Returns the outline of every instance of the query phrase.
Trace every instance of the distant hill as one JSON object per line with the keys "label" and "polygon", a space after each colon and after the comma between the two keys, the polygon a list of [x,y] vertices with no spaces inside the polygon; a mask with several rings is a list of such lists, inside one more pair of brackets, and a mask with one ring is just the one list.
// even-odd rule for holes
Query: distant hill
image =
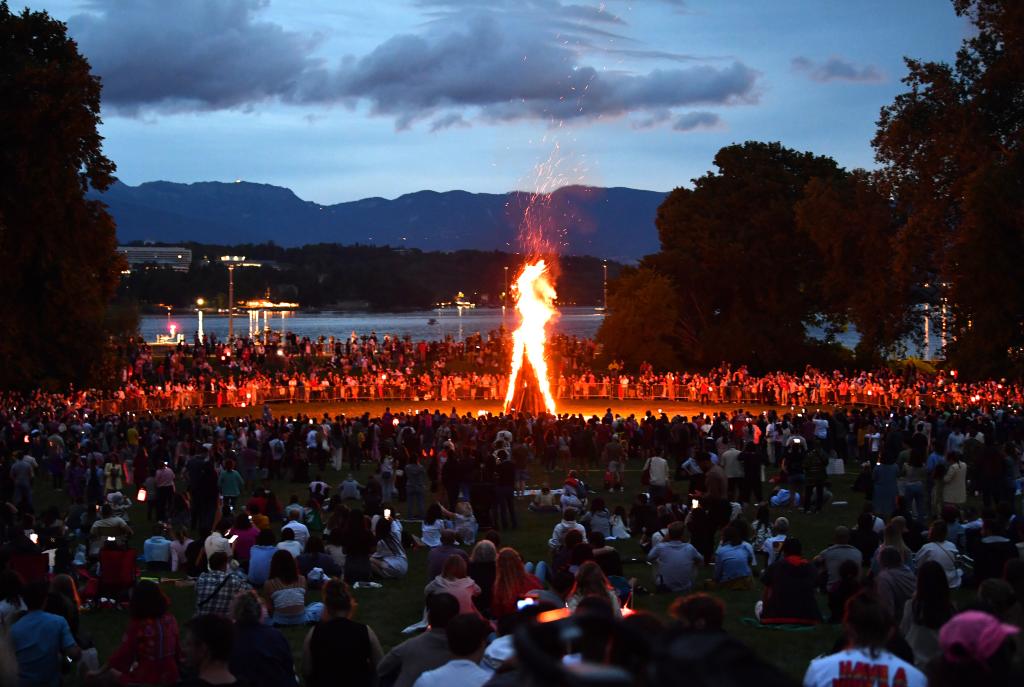
{"label": "distant hill", "polygon": [[[289,189],[266,184],[207,182],[186,184],[158,181],[132,187],[119,182],[97,197],[106,203],[116,221],[119,241],[195,242],[225,244],[274,242],[285,247],[324,242],[422,248],[426,250],[518,250],[518,228],[529,197],[526,193],[497,194],[421,191],[390,199],[372,198],[325,206],[301,199]],[[563,254],[588,255],[629,262],[659,249],[654,221],[656,212],[666,193],[631,189],[571,186],[556,190],[542,209]]]}

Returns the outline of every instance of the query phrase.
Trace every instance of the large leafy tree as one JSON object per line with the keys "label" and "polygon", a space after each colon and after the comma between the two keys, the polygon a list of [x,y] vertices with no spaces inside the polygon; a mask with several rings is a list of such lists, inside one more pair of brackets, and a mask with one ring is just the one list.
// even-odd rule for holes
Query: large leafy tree
{"label": "large leafy tree", "polygon": [[840,328],[850,324],[855,326],[860,337],[856,350],[859,363],[867,365],[891,354],[900,353],[907,336],[916,332],[912,294],[917,292],[907,273],[892,269],[891,258],[898,234],[898,220],[888,199],[879,192],[872,176],[860,169],[837,177],[811,179],[805,187],[802,198],[794,205],[798,232],[807,236],[817,249],[823,272],[817,291],[820,297],[821,322],[828,328]]}
{"label": "large leafy tree", "polygon": [[675,306],[677,301],[672,282],[665,276],[650,268],[625,270],[611,285],[608,303],[611,314],[603,322],[598,334],[605,359],[622,362],[628,368],[634,369],[644,362],[648,362],[660,369],[674,369],[680,361],[676,351],[678,318]]}
{"label": "large leafy tree", "polygon": [[908,73],[903,82],[910,88],[882,110],[874,143],[879,163],[881,188],[908,215],[895,252],[896,269],[918,283],[939,283],[938,298],[948,298],[953,336],[948,352],[952,363],[975,375],[1024,370],[1024,283],[1019,274],[1024,238],[1024,194],[1021,189],[1024,130],[1024,4],[1015,0],[953,0],[955,12],[972,20],[977,32],[964,41],[953,64],[907,60]]}
{"label": "large leafy tree", "polygon": [[114,164],[101,153],[100,118],[100,83],[67,34],[66,26],[43,12],[12,13],[5,0],[0,3],[0,255],[4,266],[0,271],[0,321],[5,329],[0,337],[0,386],[25,388],[70,383],[83,384],[97,381],[104,364],[106,307],[116,289],[119,270],[114,224],[101,203],[85,199],[87,188],[105,189],[113,182]]}
{"label": "large leafy tree", "polygon": [[[832,159],[795,151],[774,143],[751,142],[722,148],[713,159],[718,170],[694,180],[694,188],[676,188],[659,208],[656,220],[662,251],[645,259],[644,265],[669,278],[675,287],[675,308],[678,313],[678,353],[683,362],[708,366],[723,360],[748,362],[756,366],[794,365],[805,348],[804,324],[816,314],[818,302],[816,288],[822,269],[812,242],[798,236],[794,208],[810,178],[838,178],[842,172]],[[613,308],[610,319],[623,316]]]}

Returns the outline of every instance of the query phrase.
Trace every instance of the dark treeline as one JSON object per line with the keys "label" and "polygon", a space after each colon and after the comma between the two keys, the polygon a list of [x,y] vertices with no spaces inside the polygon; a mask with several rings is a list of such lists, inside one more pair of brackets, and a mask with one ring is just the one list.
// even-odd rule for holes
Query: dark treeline
{"label": "dark treeline", "polygon": [[[121,280],[120,298],[144,308],[160,304],[189,308],[201,296],[212,306],[224,307],[227,302],[228,270],[218,259],[224,255],[243,255],[252,262],[265,262],[264,266],[235,269],[235,301],[262,297],[268,289],[272,300],[296,301],[309,308],[354,307],[364,303],[374,310],[426,309],[441,301],[450,301],[460,290],[471,303],[501,305],[507,266],[509,283],[513,280],[524,259],[520,254],[466,250],[439,252],[355,245],[319,244],[288,249],[271,243],[224,246],[185,243],[193,252],[192,267],[188,273],[164,269],[135,269]],[[561,256],[557,258],[557,288],[561,304],[598,305],[602,304],[602,259],[590,257]],[[609,262],[609,278],[618,274],[622,265]]]}

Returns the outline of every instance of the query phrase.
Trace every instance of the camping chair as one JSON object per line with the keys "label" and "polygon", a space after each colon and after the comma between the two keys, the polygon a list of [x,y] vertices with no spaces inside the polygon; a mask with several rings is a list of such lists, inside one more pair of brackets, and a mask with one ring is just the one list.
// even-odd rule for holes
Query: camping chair
{"label": "camping chair", "polygon": [[133,549],[122,550],[111,548],[105,548],[99,553],[100,570],[97,582],[97,596],[101,598],[126,598],[127,594],[136,582],[136,553]]}
{"label": "camping chair", "polygon": [[18,573],[24,583],[28,583],[43,580],[47,580],[49,576],[49,558],[48,554],[44,553],[33,554],[29,553],[16,553],[12,554],[8,562],[8,568],[14,572]]}

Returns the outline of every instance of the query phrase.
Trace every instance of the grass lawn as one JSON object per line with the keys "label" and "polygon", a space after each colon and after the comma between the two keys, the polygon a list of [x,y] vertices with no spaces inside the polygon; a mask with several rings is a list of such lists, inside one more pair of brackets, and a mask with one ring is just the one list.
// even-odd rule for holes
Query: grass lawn
{"label": "grass lawn", "polygon": [[[753,616],[753,608],[761,593],[760,585],[755,583],[754,590],[742,592],[714,592],[726,602],[728,631],[752,647],[761,655],[795,677],[801,677],[810,659],[829,649],[839,633],[838,627],[822,626],[807,631],[791,632],[756,629],[743,624],[740,619]],[[359,605],[356,618],[374,628],[386,651],[404,640],[401,629],[419,619],[422,607],[426,552],[418,549],[410,553],[410,574],[401,581],[385,581],[383,588],[353,590]],[[830,544],[833,529],[840,524],[853,525],[863,497],[851,491],[854,475],[848,474],[831,480],[835,501],[847,501],[847,506],[831,506],[820,514],[806,515],[800,510],[774,509],[772,516],[786,515],[790,520],[792,532],[802,540],[808,557]],[[518,548],[526,561],[548,558],[547,540],[559,516],[552,514],[535,514],[527,511],[525,498],[518,500],[519,530],[502,532],[502,544]],[[126,611],[105,609],[83,613],[82,630],[96,641],[102,661],[115,648],[127,623]],[[195,601],[193,588],[162,585],[173,603],[173,611],[181,624],[192,616]],[[384,404],[350,404],[344,408],[333,404],[329,406],[274,407],[275,414],[307,412],[353,413],[378,412]],[[640,486],[640,465],[634,460],[627,474],[627,491],[623,494],[602,494],[609,506],[628,505]],[[666,610],[675,597],[671,595],[652,594],[636,597],[635,607],[667,619]],[[135,531],[133,544],[139,552],[150,529],[143,506],[133,506],[131,523]],[[41,478],[36,490],[37,510],[64,501],[64,493],[53,493]],[[645,564],[626,564],[626,577],[635,577],[648,589],[654,589],[650,568]],[[305,500],[305,485],[276,482],[271,484],[283,504],[293,492]],[[306,628],[288,628],[283,630],[293,648],[298,663]],[[643,555],[636,540],[613,542],[624,560]],[[539,466],[532,466],[530,484],[538,484],[548,477]],[[329,469],[325,480],[336,486],[345,475]],[[600,474],[594,470],[587,482],[593,486],[601,484]],[[588,412],[603,411],[606,403],[598,402],[586,408]],[[673,404],[673,412],[693,412],[695,407],[678,408]],[[419,524],[411,523],[407,527],[417,535]],[[365,467],[359,478],[363,482],[369,470]],[[636,410],[623,408],[626,412],[643,412],[638,405]],[[240,411],[225,410],[223,414],[236,414]],[[705,567],[702,580],[711,572]],[[307,601],[316,600],[312,593]]]}

